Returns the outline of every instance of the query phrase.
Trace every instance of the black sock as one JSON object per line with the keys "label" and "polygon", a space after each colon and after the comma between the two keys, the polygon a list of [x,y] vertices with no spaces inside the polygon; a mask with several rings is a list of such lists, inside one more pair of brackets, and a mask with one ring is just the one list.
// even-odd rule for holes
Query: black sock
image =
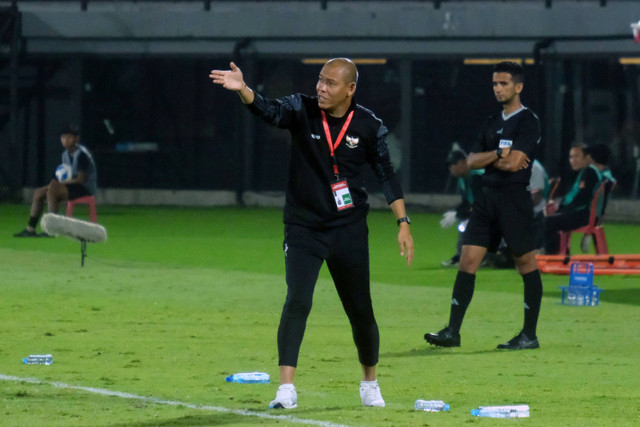
{"label": "black sock", "polygon": [[522,276],[524,284],[524,301],[525,305],[524,316],[524,324],[523,331],[527,337],[532,339],[536,337],[536,330],[539,314],[541,304],[541,300],[543,292],[543,287],[539,270],[535,270]]}
{"label": "black sock", "polygon": [[458,271],[455,282],[452,294],[452,300],[449,324],[449,328],[452,329],[454,333],[459,333],[465,313],[471,301],[474,291],[475,281],[476,275],[468,273],[462,271]]}
{"label": "black sock", "polygon": [[38,221],[38,217],[30,217],[29,219],[28,226],[33,228],[35,229],[37,225]]}

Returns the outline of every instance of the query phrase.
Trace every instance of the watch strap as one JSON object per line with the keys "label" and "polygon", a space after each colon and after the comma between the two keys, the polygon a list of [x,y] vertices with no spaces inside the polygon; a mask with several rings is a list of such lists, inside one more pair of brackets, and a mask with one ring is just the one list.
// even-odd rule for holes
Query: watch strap
{"label": "watch strap", "polygon": [[410,218],[408,216],[404,216],[404,217],[397,219],[397,221],[398,227],[401,223],[406,222],[408,224],[412,223],[411,222]]}

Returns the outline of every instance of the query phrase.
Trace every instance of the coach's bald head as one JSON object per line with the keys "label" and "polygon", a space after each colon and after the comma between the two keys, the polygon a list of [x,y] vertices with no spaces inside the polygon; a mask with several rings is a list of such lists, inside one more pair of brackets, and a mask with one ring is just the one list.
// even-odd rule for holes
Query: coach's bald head
{"label": "coach's bald head", "polygon": [[353,61],[347,58],[342,57],[340,58],[335,58],[331,59],[325,63],[324,67],[337,67],[341,68],[344,82],[348,84],[353,82],[357,84],[358,78],[358,73],[357,68]]}

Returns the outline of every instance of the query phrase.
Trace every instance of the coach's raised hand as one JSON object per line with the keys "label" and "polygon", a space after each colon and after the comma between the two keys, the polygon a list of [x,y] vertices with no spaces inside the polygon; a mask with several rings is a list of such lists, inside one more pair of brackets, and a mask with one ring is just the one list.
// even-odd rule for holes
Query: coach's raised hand
{"label": "coach's raised hand", "polygon": [[227,90],[235,91],[240,97],[243,103],[250,104],[254,101],[254,92],[248,87],[244,81],[242,71],[238,68],[234,62],[230,62],[230,70],[211,70],[209,77],[212,79],[213,83],[223,86]]}

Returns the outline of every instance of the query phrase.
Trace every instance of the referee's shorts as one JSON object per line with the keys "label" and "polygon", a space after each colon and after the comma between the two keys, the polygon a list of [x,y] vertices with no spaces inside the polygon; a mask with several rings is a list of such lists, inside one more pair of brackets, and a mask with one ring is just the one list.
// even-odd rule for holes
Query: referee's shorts
{"label": "referee's shorts", "polygon": [[485,247],[490,252],[496,252],[502,237],[515,257],[521,256],[535,249],[533,231],[533,204],[531,196],[525,185],[513,185],[497,188],[483,186],[477,198],[474,202],[471,216],[463,237],[463,244]]}

